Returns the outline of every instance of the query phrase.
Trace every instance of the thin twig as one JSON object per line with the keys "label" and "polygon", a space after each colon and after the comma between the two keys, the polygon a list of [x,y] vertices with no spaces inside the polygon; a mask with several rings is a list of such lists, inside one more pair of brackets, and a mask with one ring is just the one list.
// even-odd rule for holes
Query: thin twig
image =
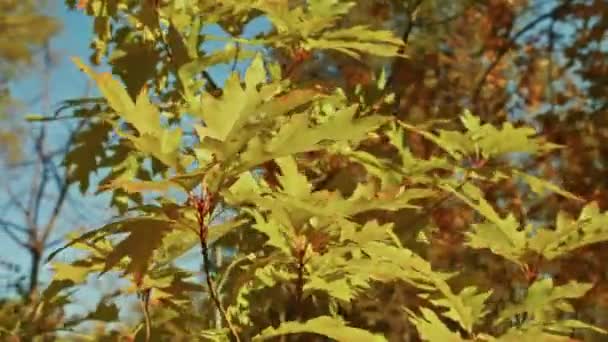
{"label": "thin twig", "polygon": [[33,226],[37,226],[40,213],[40,208],[41,202],[45,192],[48,181],[48,176],[47,161],[45,157],[43,149],[43,145],[45,141],[46,133],[46,129],[42,127],[39,134],[35,144],[35,150],[37,154],[40,164],[42,168],[42,177],[40,181],[37,189],[36,194],[33,200],[31,209],[32,215]]}
{"label": "thin twig", "polygon": [[[11,169],[13,169],[23,167],[27,167],[35,164],[39,162],[39,160],[37,159],[31,159],[33,160],[19,161],[21,162],[11,163],[6,165],[6,168]],[[60,156],[62,156],[64,152],[63,149],[47,153],[44,156],[46,160],[50,160],[55,157]]]}
{"label": "thin twig", "polygon": [[[405,29],[402,38],[403,44],[407,44],[412,31],[414,27],[414,21],[418,8],[422,4],[424,0],[418,0],[411,6],[413,7],[407,9],[407,21]],[[397,75],[401,58],[397,57],[394,61],[391,67],[391,72],[386,82],[385,89],[390,89],[395,86],[397,79]],[[394,102],[392,110],[392,115],[397,115],[398,112],[401,105],[401,101],[403,93],[403,88],[396,89]]]}
{"label": "thin twig", "polygon": [[[408,41],[413,28],[414,28],[414,18],[418,8],[422,4],[424,0],[418,0],[411,6],[413,7],[407,9],[407,21],[405,29],[403,34],[401,38],[405,45]],[[396,80],[397,70],[397,65],[400,59],[396,58],[391,68],[391,73],[388,78],[386,84],[385,88],[388,89],[393,86]],[[396,102],[396,106],[398,106],[398,100],[399,96],[397,96]]]}
{"label": "thin twig", "polygon": [[17,230],[18,230],[23,233],[27,233],[28,232],[28,228],[10,221],[4,220],[5,219],[0,219],[0,224],[11,228]]}
{"label": "thin twig", "polygon": [[[67,181],[67,168],[66,173],[62,182],[58,174],[55,169],[54,176],[59,188],[59,193],[54,205],[51,215],[49,220],[42,231],[41,242],[44,245],[47,241],[50,235],[54,229],[58,217],[67,197],[69,188],[71,184]],[[74,141],[78,132],[83,128],[87,121],[88,120],[82,120],[76,128],[72,131],[64,148],[64,153],[68,152]]]}
{"label": "thin twig", "polygon": [[21,240],[9,227],[9,226],[1,222],[0,223],[0,227],[2,227],[4,231],[8,236],[9,238],[22,247],[27,248],[29,248],[29,244],[24,241]]}

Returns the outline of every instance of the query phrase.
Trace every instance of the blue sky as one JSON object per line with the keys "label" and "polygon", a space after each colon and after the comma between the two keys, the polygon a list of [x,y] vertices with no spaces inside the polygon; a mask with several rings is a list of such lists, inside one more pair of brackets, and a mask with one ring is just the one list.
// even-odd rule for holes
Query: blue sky
{"label": "blue sky", "polygon": [[[51,47],[54,63],[50,71],[48,95],[51,107],[50,112],[43,102],[38,100],[45,87],[41,76],[44,70],[39,66],[31,69],[16,82],[11,85],[11,91],[14,97],[21,101],[24,105],[17,114],[22,118],[27,114],[41,114],[49,117],[62,100],[96,94],[96,90],[85,76],[71,61],[71,57],[78,57],[86,63],[91,52],[89,48],[92,26],[92,19],[79,11],[70,11],[64,6],[63,1],[56,1],[54,7],[50,7],[47,13],[62,22],[63,26],[61,33],[52,40]],[[81,196],[74,187],[57,228],[55,239],[72,230],[82,228],[95,228],[106,222],[114,213],[108,206],[108,197]],[[82,313],[87,309],[93,309],[100,297],[100,292],[110,292],[118,285],[114,276],[105,276],[98,279],[92,277],[89,282],[90,288],[80,291],[75,295],[78,303],[69,310],[72,313]],[[0,260],[20,264],[23,274],[28,274],[30,254],[12,241],[0,229]],[[66,140],[69,122],[50,123],[48,141],[50,150],[62,147]],[[11,175],[11,187],[17,194],[22,194],[34,175],[32,170],[21,169]],[[242,36],[250,37],[269,27],[268,22],[263,19],[252,20]],[[227,77],[231,66],[223,65],[210,70],[210,74],[218,84],[222,84]],[[23,223],[22,214],[14,207],[8,210],[3,217],[17,223]],[[0,297],[5,289],[5,281],[15,279],[0,268]],[[205,29],[206,33],[217,36],[228,36],[218,26],[212,26]],[[197,251],[196,258],[189,258],[185,260],[190,269],[196,270],[200,263]],[[222,49],[224,42],[209,42],[204,44],[203,49]],[[52,273],[49,265],[44,265],[41,280],[49,280]],[[56,259],[68,261],[75,257],[74,253],[65,252]],[[53,195],[43,205],[45,211],[49,212],[54,200]],[[10,200],[4,192],[0,192],[0,207]],[[25,128],[34,132],[38,124],[26,123]],[[33,156],[24,155],[24,160],[31,160]],[[242,72],[246,65],[239,65],[238,70]]]}
{"label": "blue sky", "polygon": [[[49,74],[49,87],[48,91],[50,110],[54,111],[62,100],[84,96],[87,88],[88,81],[80,71],[71,63],[70,56],[77,56],[84,60],[88,59],[91,24],[90,18],[78,12],[67,11],[62,2],[56,1],[54,7],[49,7],[47,14],[55,17],[62,22],[63,29],[59,35],[52,40],[51,45],[53,64]],[[80,196],[77,191],[72,191],[61,219],[58,223],[54,238],[58,238],[67,232],[84,226],[93,227],[102,223],[109,217],[110,211],[104,204],[108,201],[103,198],[91,198]],[[53,114],[45,111],[45,103],[39,99],[45,87],[42,76],[43,68],[38,65],[23,71],[26,73],[17,81],[11,84],[11,94],[23,104],[16,114],[18,120],[22,120],[26,114],[35,113],[47,116]],[[19,264],[24,275],[28,273],[30,260],[29,253],[9,239],[4,232],[0,230],[0,259]],[[18,197],[26,193],[27,186],[35,176],[32,168],[22,168],[5,177],[12,177],[9,185]],[[47,151],[51,151],[64,146],[67,136],[69,122],[52,123],[49,127]],[[3,218],[19,224],[24,222],[22,213],[14,206],[4,213]],[[6,291],[6,282],[15,280],[15,276],[0,269],[0,295]],[[53,206],[56,194],[51,192],[43,205],[44,212],[48,214]],[[42,280],[48,280],[51,270],[46,264],[42,269]],[[4,205],[10,200],[3,190],[0,194],[0,205]],[[38,124],[26,123],[22,125],[28,131],[35,131]],[[34,156],[26,152],[23,157],[24,160],[32,160]],[[102,282],[101,288],[107,287]]]}

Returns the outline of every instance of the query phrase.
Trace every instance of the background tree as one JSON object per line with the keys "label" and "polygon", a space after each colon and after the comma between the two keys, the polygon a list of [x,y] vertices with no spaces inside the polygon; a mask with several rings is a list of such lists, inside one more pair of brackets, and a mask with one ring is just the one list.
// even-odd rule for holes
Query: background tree
{"label": "background tree", "polygon": [[58,22],[49,17],[44,15],[42,2],[36,1],[17,1],[7,0],[0,3],[0,29],[2,33],[0,37],[0,118],[3,123],[3,128],[0,132],[0,142],[3,147],[1,152],[14,161],[19,157],[19,132],[15,130],[18,126],[11,114],[18,104],[9,94],[9,82],[15,79],[34,63],[36,55],[41,53],[52,36],[59,30],[60,26]]}
{"label": "background tree", "polygon": [[[1,193],[0,198],[0,231],[2,251],[0,255],[0,271],[2,294],[0,301],[0,315],[1,327],[10,330],[19,328],[24,339],[49,331],[53,331],[62,324],[65,301],[61,306],[42,310],[38,298],[48,283],[49,272],[45,269],[42,261],[49,249],[57,247],[65,232],[91,224],[103,211],[97,207],[98,214],[85,216],[81,215],[92,202],[74,196],[67,181],[62,161],[73,134],[79,130],[79,125],[61,120],[50,124],[38,123],[29,123],[24,120],[29,111],[39,111],[50,117],[54,116],[55,108],[54,98],[62,91],[57,86],[70,84],[69,73],[62,73],[63,80],[59,81],[54,76],[60,68],[61,51],[55,48],[54,39],[61,35],[61,22],[55,16],[55,8],[43,1],[3,1],[0,5],[0,77],[3,96],[0,106],[0,154]],[[17,92],[8,93],[11,88]]]}

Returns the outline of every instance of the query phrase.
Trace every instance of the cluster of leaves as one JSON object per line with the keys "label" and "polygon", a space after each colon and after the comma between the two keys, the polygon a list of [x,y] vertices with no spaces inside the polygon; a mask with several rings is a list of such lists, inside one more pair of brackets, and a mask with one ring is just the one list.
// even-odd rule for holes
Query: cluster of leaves
{"label": "cluster of leaves", "polygon": [[[178,336],[188,340],[263,340],[278,337],[307,341],[324,338],[342,341],[376,340],[471,341],[568,340],[606,331],[580,318],[579,301],[597,284],[564,277],[554,270],[556,261],[568,260],[578,251],[607,240],[608,214],[525,167],[525,161],[546,158],[562,148],[538,135],[534,128],[505,122],[502,126],[486,123],[466,110],[455,120],[405,120],[393,110],[408,101],[392,91],[399,76],[370,68],[368,83],[334,82],[300,76],[311,58],[382,58],[397,66],[403,63],[404,41],[385,28],[359,25],[357,17],[365,3],[327,0],[303,1],[89,1],[71,2],[95,17],[95,63],[107,56],[114,72],[100,74],[78,59],[75,64],[96,82],[104,102],[85,114],[90,124],[66,160],[83,192],[88,189],[91,174],[105,168],[111,169],[98,191],[111,191],[120,215],[114,222],[75,238],[49,258],[69,247],[86,251],[86,256],[72,263],[51,262],[57,273],[52,286],[83,284],[89,275],[118,271],[132,282],[124,292],[139,295],[143,319],[124,333],[128,337],[152,341]],[[543,221],[528,220],[524,201],[541,201],[549,195],[584,204],[577,217],[563,210]],[[200,44],[212,38],[200,30],[215,25],[226,29],[234,44],[221,51],[205,51]],[[266,19],[274,29],[254,39],[238,37],[246,23]],[[202,279],[183,268],[179,258],[194,249],[201,251]],[[235,69],[222,85],[211,77],[214,66],[248,64],[242,75]],[[519,195],[517,204],[507,195],[491,199],[492,189],[507,187]],[[456,207],[465,214],[446,225],[443,213]],[[93,313],[88,319],[115,321],[118,316]],[[97,312],[109,311],[103,300]],[[258,44],[271,51],[255,51]],[[408,5],[411,15],[418,9]]]}

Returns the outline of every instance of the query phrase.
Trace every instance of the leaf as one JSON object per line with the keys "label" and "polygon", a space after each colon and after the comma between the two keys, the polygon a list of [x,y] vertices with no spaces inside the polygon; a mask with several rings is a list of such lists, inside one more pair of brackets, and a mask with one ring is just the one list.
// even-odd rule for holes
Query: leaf
{"label": "leaf", "polygon": [[120,76],[126,85],[127,91],[131,98],[136,98],[138,94],[148,81],[152,80],[157,75],[157,71],[156,67],[161,57],[159,50],[154,48],[154,45],[150,41],[132,40],[119,45],[112,53],[109,58],[109,62],[113,67],[113,72]]}
{"label": "leaf", "polygon": [[461,117],[461,120],[467,131],[463,133],[455,131],[442,130],[438,130],[439,134],[437,135],[411,125],[401,122],[398,123],[407,129],[418,133],[433,142],[448,153],[457,160],[461,160],[465,157],[471,157],[487,159],[491,158],[504,156],[510,153],[529,153],[534,155],[550,151],[556,148],[556,145],[547,143],[540,138],[535,138],[536,132],[532,127],[524,127],[516,128],[509,122],[505,122],[500,130],[489,124],[481,124],[479,118],[472,115],[469,111],[465,111]]}
{"label": "leaf", "polygon": [[161,180],[159,181],[135,181],[123,180],[117,179],[110,182],[99,187],[99,190],[117,189],[119,188],[129,193],[138,193],[150,191],[164,192],[168,192],[172,188],[179,186],[170,181]]}
{"label": "leaf", "polygon": [[434,282],[438,288],[443,294],[445,298],[431,300],[432,304],[442,307],[448,308],[448,311],[443,313],[443,315],[459,323],[467,332],[472,333],[474,325],[482,319],[488,312],[485,306],[485,302],[491,295],[492,291],[477,293],[477,288],[473,286],[466,287],[457,295],[452,294],[452,291],[441,281]]}
{"label": "leaf", "polygon": [[112,126],[102,121],[91,124],[85,129],[77,134],[74,138],[72,146],[68,153],[66,154],[64,162],[68,169],[68,177],[69,181],[79,183],[79,189],[83,194],[88,190],[90,182],[91,175],[97,171],[100,166],[100,161],[106,154],[104,147],[107,138],[112,129]]}
{"label": "leaf", "polygon": [[458,294],[454,294],[446,280],[453,275],[439,272],[432,270],[430,263],[408,249],[391,246],[376,242],[368,244],[362,248],[365,253],[370,256],[374,263],[373,269],[368,271],[375,277],[377,273],[383,280],[402,279],[422,290],[429,292],[437,292],[443,297],[439,298],[431,298],[429,293],[422,293],[420,297],[429,298],[434,305],[449,309],[444,315],[460,324],[465,331],[472,332],[474,324],[487,313],[484,304],[491,294],[491,291],[479,293],[475,287],[466,287]]}
{"label": "leaf", "polygon": [[209,243],[213,243],[215,241],[220,239],[224,236],[230,233],[234,230],[241,227],[250,221],[247,219],[235,219],[229,221],[223,222],[219,224],[212,225],[207,229],[209,229],[207,238]]}
{"label": "leaf", "polygon": [[347,326],[341,319],[328,316],[320,316],[304,322],[285,322],[280,324],[278,328],[269,327],[265,329],[258,335],[253,338],[253,341],[259,341],[278,336],[301,333],[312,333],[329,337],[337,341],[342,341],[346,342],[355,341],[387,341],[384,337],[362,329]]}
{"label": "leaf", "polygon": [[535,251],[550,260],[557,258],[576,249],[592,244],[608,240],[608,212],[600,213],[596,203],[592,202],[584,207],[578,219],[574,220],[563,212],[558,213],[555,230],[543,229],[539,229],[531,239],[530,244],[530,249]]}
{"label": "leaf", "polygon": [[360,245],[364,245],[370,242],[393,242],[393,223],[389,223],[382,225],[379,224],[377,220],[367,221],[359,230],[354,224],[344,224],[340,232],[340,242],[350,241]]}
{"label": "leaf", "polygon": [[103,268],[103,264],[91,264],[90,262],[82,261],[77,261],[71,264],[58,262],[52,263],[52,267],[54,271],[53,279],[58,281],[63,280],[69,280],[76,284],[80,284],[85,282],[88,275],[92,273],[101,271]]}
{"label": "leaf", "polygon": [[543,195],[547,191],[555,193],[567,198],[578,201],[584,201],[581,197],[577,196],[574,194],[565,190],[554,184],[548,181],[519,171],[515,171],[515,175],[519,176],[524,182],[528,184],[533,192],[539,195]]}
{"label": "leaf", "polygon": [[95,320],[99,321],[108,322],[117,321],[119,317],[119,310],[116,304],[112,303],[107,303],[102,300],[97,306],[96,310],[90,313],[86,316],[85,320]]}
{"label": "leaf", "polygon": [[116,265],[125,257],[129,257],[129,262],[122,274],[132,274],[141,275],[145,274],[151,261],[154,251],[160,246],[165,235],[175,228],[172,222],[164,220],[152,219],[143,219],[139,220],[133,220],[121,227],[121,232],[127,232],[130,234],[115,246],[107,257],[104,272],[108,271]]}
{"label": "leaf", "polygon": [[558,310],[558,304],[563,302],[566,299],[575,299],[583,296],[594,286],[591,284],[585,284],[572,281],[562,286],[554,286],[552,278],[544,278],[533,283],[529,288],[526,296],[522,303],[512,304],[507,304],[507,307],[501,311],[498,317],[495,321],[495,324],[499,324],[504,321],[518,314],[527,313],[531,315],[534,319],[542,322],[547,317],[546,314],[554,312]]}
{"label": "leaf", "polygon": [[345,302],[349,302],[355,297],[356,293],[346,279],[343,278],[330,281],[324,279],[320,277],[312,276],[307,281],[303,288],[305,294],[312,290],[320,290],[328,293],[332,297],[336,298]]}
{"label": "leaf", "polygon": [[306,177],[298,172],[297,165],[294,159],[290,157],[284,157],[275,160],[281,170],[281,174],[278,178],[284,192],[289,194],[297,198],[303,198],[310,195],[312,188]]}
{"label": "leaf", "polygon": [[84,242],[95,242],[117,234],[128,233],[129,235],[112,248],[105,258],[102,273],[106,272],[118,264],[124,257],[128,257],[129,259],[124,270],[124,274],[135,273],[141,275],[145,274],[154,252],[161,244],[164,236],[173,230],[182,228],[176,222],[163,219],[148,217],[139,217],[137,218],[129,218],[106,225],[98,229],[88,232],[73,240],[63,247],[53,252],[49,255],[48,260],[52,259],[59,253],[69,247]]}
{"label": "leaf", "polygon": [[217,99],[209,93],[205,93],[202,100],[205,110],[199,112],[203,119],[206,127],[198,129],[201,136],[207,136],[222,141],[226,141],[228,137],[241,128],[256,107],[263,100],[255,87],[266,80],[266,73],[263,64],[262,56],[258,55],[247,70],[245,77],[245,90],[242,89],[238,75],[236,73],[232,73],[225,84],[222,98]]}
{"label": "leaf", "polygon": [[354,120],[354,116],[357,112],[358,106],[354,105],[339,110],[324,123],[315,127],[305,129],[308,125],[308,120],[303,116],[294,115],[290,121],[279,132],[274,140],[269,144],[268,148],[269,152],[274,152],[280,155],[286,155],[318,148],[315,145],[327,140],[336,141],[360,140],[367,134],[386,122],[386,118],[378,117],[366,117],[358,120]]}
{"label": "leaf", "polygon": [[135,104],[122,85],[108,74],[97,74],[75,57],[74,62],[88,75],[97,82],[99,88],[111,107],[127,122],[131,124],[140,135],[137,136],[122,132],[121,135],[131,140],[137,149],[153,156],[166,165],[172,167],[178,171],[183,171],[184,167],[193,161],[187,155],[182,159],[179,153],[182,136],[181,128],[171,129],[166,129],[162,127],[158,108],[150,102],[146,88],[141,88]]}
{"label": "leaf", "polygon": [[470,183],[467,183],[462,186],[462,193],[448,185],[442,187],[452,193],[488,220],[488,222],[471,225],[471,231],[466,233],[467,239],[467,246],[476,249],[490,249],[492,252],[518,264],[523,263],[520,259],[525,253],[527,245],[526,230],[519,231],[519,223],[511,213],[503,220],[483,196],[481,190]]}
{"label": "leaf", "polygon": [[292,228],[289,224],[289,222],[284,222],[278,221],[271,217],[267,219],[256,211],[250,210],[244,210],[245,212],[249,212],[255,219],[255,224],[251,227],[269,237],[268,238],[267,244],[280,250],[287,255],[291,255],[291,245],[290,241],[293,241],[295,235]]}
{"label": "leaf", "polygon": [[457,342],[464,341],[458,333],[450,330],[439,318],[432,310],[424,307],[418,307],[422,314],[422,317],[415,315],[411,310],[407,309],[406,310],[409,314],[409,318],[415,326],[422,340],[422,341],[437,342],[441,341],[450,342]]}
{"label": "leaf", "polygon": [[132,99],[120,82],[116,80],[108,73],[97,74],[90,68],[80,61],[80,59],[74,57],[72,60],[78,67],[96,82],[102,94],[107,100],[109,104],[114,110],[120,114],[131,113],[135,109],[135,105]]}
{"label": "leaf", "polygon": [[[195,128],[201,140],[203,147],[210,150],[218,161],[226,161],[240,152],[244,163],[251,162],[235,173],[244,172],[251,167],[270,159],[267,157],[258,155],[266,153],[261,149],[254,149],[257,155],[247,157],[247,152],[242,152],[245,148],[252,149],[251,140],[268,134],[268,130],[272,128],[283,115],[314,100],[319,91],[311,89],[294,90],[281,95],[283,87],[280,83],[273,83],[265,84],[267,79],[262,57],[258,55],[251,64],[245,76],[245,89],[242,88],[238,75],[234,72],[228,79],[224,87],[222,96],[218,98],[208,93],[203,94],[202,100],[193,101],[191,112],[197,117],[202,118],[205,126],[196,125]],[[203,101],[201,106],[198,101]]]}
{"label": "leaf", "polygon": [[347,28],[328,31],[322,34],[317,38],[312,38],[306,39],[304,46],[308,49],[330,49],[338,51],[358,59],[361,53],[377,56],[388,57],[404,57],[402,51],[405,44],[400,38],[396,37],[392,31],[386,30],[374,30],[367,26],[356,26]]}
{"label": "leaf", "polygon": [[235,60],[240,61],[246,59],[255,58],[255,53],[251,51],[245,50],[245,51],[236,49],[234,44],[227,44],[225,49],[221,51],[215,51],[212,53],[193,60],[180,66],[178,72],[179,78],[185,89],[185,96],[188,101],[194,99],[194,92],[201,87],[195,80],[195,76],[215,65],[234,62]]}
{"label": "leaf", "polygon": [[121,189],[129,193],[138,193],[150,191],[167,192],[174,188],[177,188],[186,191],[190,191],[201,183],[205,174],[204,172],[196,171],[196,172],[185,174],[181,174],[162,180],[147,181],[135,180],[131,180],[120,178],[114,179],[107,183],[100,186],[98,190],[117,189]]}

